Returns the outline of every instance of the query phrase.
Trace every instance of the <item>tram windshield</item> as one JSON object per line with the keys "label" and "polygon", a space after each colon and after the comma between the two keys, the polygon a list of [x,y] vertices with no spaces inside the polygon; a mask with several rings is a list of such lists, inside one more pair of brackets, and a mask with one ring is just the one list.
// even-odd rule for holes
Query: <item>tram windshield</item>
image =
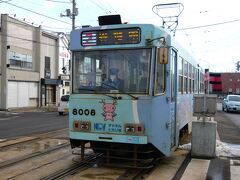
{"label": "tram windshield", "polygon": [[149,85],[149,76],[151,52],[151,49],[135,49],[133,50],[120,50],[90,51],[78,52],[74,53],[73,70],[73,76],[72,74],[73,82],[73,93],[147,93]]}

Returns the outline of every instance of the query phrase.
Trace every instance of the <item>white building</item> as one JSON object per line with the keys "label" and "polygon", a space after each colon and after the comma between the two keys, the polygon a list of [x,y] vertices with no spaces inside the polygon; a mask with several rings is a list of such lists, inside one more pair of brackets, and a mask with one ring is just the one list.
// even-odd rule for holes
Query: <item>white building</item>
{"label": "white building", "polygon": [[70,77],[71,55],[70,51],[68,50],[69,42],[69,36],[61,33],[60,35],[59,33],[59,79],[63,80],[62,81],[62,86],[60,86],[60,97],[63,95],[70,94]]}
{"label": "white building", "polygon": [[21,107],[36,107],[41,106],[56,105],[58,101],[60,93],[59,86],[60,88],[62,82],[58,77],[59,73],[58,69],[59,65],[59,36],[45,32],[40,27],[36,27],[8,16],[7,14],[1,14],[0,45],[0,109],[5,109]]}

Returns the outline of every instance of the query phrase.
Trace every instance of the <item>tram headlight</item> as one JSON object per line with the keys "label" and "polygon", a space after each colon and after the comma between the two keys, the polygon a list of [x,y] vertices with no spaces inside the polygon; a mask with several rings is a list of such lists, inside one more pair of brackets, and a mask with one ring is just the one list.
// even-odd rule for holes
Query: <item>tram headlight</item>
{"label": "tram headlight", "polygon": [[74,121],[73,124],[74,130],[79,131],[90,131],[91,129],[91,122],[87,121]]}
{"label": "tram headlight", "polygon": [[125,124],[125,132],[126,134],[137,135],[143,135],[144,133],[144,125],[142,124],[126,123],[128,124]]}

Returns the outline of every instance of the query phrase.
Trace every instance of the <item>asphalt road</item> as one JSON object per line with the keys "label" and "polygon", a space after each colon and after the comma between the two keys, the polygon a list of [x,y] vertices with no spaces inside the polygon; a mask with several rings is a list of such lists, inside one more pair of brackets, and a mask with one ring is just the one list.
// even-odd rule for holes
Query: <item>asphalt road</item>
{"label": "asphalt road", "polygon": [[18,113],[10,112],[2,112],[1,110],[0,115],[0,139],[13,138],[13,137],[24,136],[40,133],[43,133],[55,130],[66,128],[68,128],[68,115],[60,116],[59,117],[58,112],[16,112]]}
{"label": "asphalt road", "polygon": [[[13,138],[13,137],[30,135],[34,134],[47,132],[55,130],[64,128],[68,128],[68,115],[59,116],[58,112],[6,112],[0,111],[0,139]],[[218,122],[217,127],[220,138],[223,142],[236,144],[240,144],[240,113],[227,113],[222,111],[221,108],[222,107],[220,103],[218,103],[217,108],[218,110],[214,119]]]}
{"label": "asphalt road", "polygon": [[240,144],[240,113],[236,113],[232,112],[228,113],[221,110],[221,106],[222,107],[220,103],[218,103],[217,107],[217,111],[216,115],[214,119],[217,123],[217,130],[221,141],[228,143],[236,144]]}

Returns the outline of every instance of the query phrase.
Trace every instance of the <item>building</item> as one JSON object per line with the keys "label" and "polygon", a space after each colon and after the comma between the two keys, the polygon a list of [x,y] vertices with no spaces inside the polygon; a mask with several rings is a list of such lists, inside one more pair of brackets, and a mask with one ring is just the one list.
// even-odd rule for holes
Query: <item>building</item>
{"label": "building", "polygon": [[0,48],[1,55],[0,64],[0,109],[5,109],[21,107],[36,107],[41,106],[56,105],[59,98],[59,88],[62,82],[58,77],[59,73],[58,69],[59,63],[59,39],[58,35],[45,32],[40,27],[36,27],[27,23],[8,16],[7,14],[1,14],[0,41],[1,39]]}
{"label": "building", "polygon": [[221,73],[222,85],[222,90],[223,94],[240,94],[240,73],[238,72],[234,73]]}
{"label": "building", "polygon": [[59,71],[59,79],[63,80],[62,81],[62,86],[60,86],[60,97],[63,95],[70,94],[70,69],[71,61],[70,63],[71,55],[69,49],[68,51],[69,39],[69,35],[68,35],[61,33],[59,35]]}
{"label": "building", "polygon": [[209,92],[213,94],[222,94],[222,82],[221,73],[211,73],[213,72],[209,73]]}
{"label": "building", "polygon": [[239,72],[231,73],[230,72],[216,73],[210,72],[209,75],[209,83],[210,89],[209,87],[209,92],[213,94],[223,95],[232,94],[240,94],[240,74]]}

